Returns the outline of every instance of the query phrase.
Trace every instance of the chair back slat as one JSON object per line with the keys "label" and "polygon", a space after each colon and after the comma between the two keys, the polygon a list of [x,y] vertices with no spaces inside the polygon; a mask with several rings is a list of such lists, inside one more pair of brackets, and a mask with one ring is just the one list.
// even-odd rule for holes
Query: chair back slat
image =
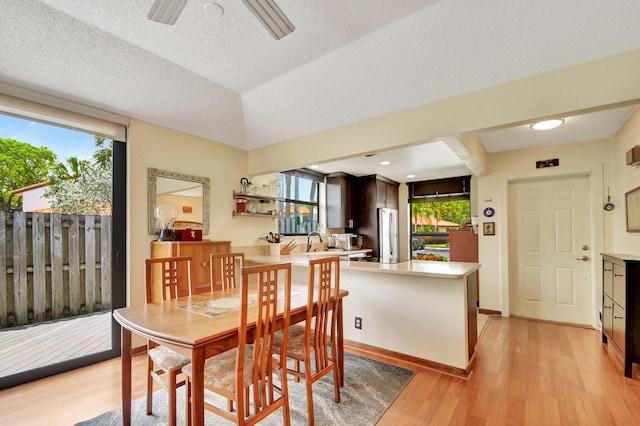
{"label": "chair back slat", "polygon": [[[191,295],[191,265],[192,257],[187,256],[179,257],[153,258],[145,260],[146,282],[146,297],[147,303],[151,303],[156,300],[157,296],[155,292],[160,290],[162,300],[169,300],[179,297]],[[155,281],[159,282],[159,288],[156,289]]]}
{"label": "chair back slat", "polygon": [[[237,359],[238,371],[236,389],[241,389],[245,352],[248,344],[253,342],[253,368],[251,375],[255,415],[260,417],[261,412],[265,414],[273,409],[274,405],[280,406],[284,403],[283,398],[287,399],[287,388],[285,371],[281,372],[285,376],[281,381],[281,388],[277,388],[277,383],[273,381],[276,368],[274,361],[274,344],[276,331],[281,329],[282,341],[286,344],[288,333],[291,292],[291,263],[286,264],[263,265],[252,267],[246,267],[242,269],[241,302]],[[248,289],[251,280],[257,280],[257,304],[252,307],[248,306]],[[251,309],[255,309],[256,315],[254,332],[251,336],[247,335],[248,313]],[[284,360],[286,356],[286,349],[284,354],[280,353],[280,359]],[[238,392],[238,397],[241,397],[242,392]]]}
{"label": "chair back slat", "polygon": [[237,273],[236,262],[238,262],[240,268],[244,268],[244,253],[239,253],[211,254],[209,263],[210,271],[210,275],[211,291],[215,290],[215,284],[219,279],[223,290],[236,288],[236,281]]}
{"label": "chair back slat", "polygon": [[[338,302],[340,275],[340,263],[339,256],[321,259],[311,260],[309,264],[309,275],[308,280],[309,294],[305,326],[307,329],[305,334],[307,347],[314,347],[314,355],[316,366],[316,371],[321,371],[331,365],[333,356],[329,351],[336,331],[337,323],[337,316],[333,314]],[[314,304],[316,305],[315,316],[313,310]]]}

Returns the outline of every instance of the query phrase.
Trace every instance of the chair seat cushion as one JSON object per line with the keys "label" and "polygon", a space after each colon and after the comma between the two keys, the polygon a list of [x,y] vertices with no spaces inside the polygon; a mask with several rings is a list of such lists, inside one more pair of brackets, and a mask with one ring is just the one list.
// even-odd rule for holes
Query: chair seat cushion
{"label": "chair seat cushion", "polygon": [[[236,367],[237,347],[209,358],[205,360],[204,369],[204,383],[206,387],[223,390],[223,391],[234,394],[236,382]],[[243,388],[250,386],[252,382],[253,358],[253,345],[247,345],[245,350]],[[192,369],[192,365],[190,364],[181,369],[184,374],[191,377]],[[280,370],[280,364],[278,358],[273,357],[273,371]]]}
{"label": "chair seat cushion", "polygon": [[186,365],[190,364],[190,359],[172,350],[162,346],[156,346],[148,351],[148,355],[157,366],[168,372],[182,369]]}
{"label": "chair seat cushion", "polygon": [[[302,325],[294,325],[289,328],[287,340],[287,357],[299,359],[304,359],[305,353],[305,327]],[[279,330],[275,335],[274,346],[278,352],[281,345],[282,335]],[[313,350],[313,342],[311,342],[312,348]]]}

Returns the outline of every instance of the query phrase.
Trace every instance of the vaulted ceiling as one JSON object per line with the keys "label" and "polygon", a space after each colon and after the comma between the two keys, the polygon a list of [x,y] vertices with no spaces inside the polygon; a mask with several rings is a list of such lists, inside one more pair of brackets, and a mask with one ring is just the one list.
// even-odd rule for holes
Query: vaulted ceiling
{"label": "vaulted ceiling", "polygon": [[[295,31],[276,42],[239,0],[189,0],[175,25],[165,25],[146,19],[153,0],[3,0],[0,15],[0,81],[114,112],[248,150],[255,149],[484,88],[640,48],[640,4],[637,0],[583,1],[532,0],[527,2],[454,0],[275,0],[295,26]],[[626,120],[635,107],[627,107],[584,121],[593,127],[578,126],[583,134],[609,136]],[[489,153],[514,148],[508,144],[514,135],[502,130],[479,136]],[[521,134],[522,144],[549,144],[549,138]],[[565,131],[557,143],[577,141],[581,135]]]}

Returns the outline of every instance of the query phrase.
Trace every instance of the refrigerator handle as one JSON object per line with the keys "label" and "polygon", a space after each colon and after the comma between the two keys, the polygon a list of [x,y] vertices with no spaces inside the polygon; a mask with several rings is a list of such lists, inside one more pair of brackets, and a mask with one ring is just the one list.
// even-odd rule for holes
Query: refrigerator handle
{"label": "refrigerator handle", "polygon": [[[389,216],[389,228],[388,228],[390,232],[393,230],[393,217],[390,213]],[[391,238],[389,238],[389,249],[391,257],[393,257],[393,243]]]}

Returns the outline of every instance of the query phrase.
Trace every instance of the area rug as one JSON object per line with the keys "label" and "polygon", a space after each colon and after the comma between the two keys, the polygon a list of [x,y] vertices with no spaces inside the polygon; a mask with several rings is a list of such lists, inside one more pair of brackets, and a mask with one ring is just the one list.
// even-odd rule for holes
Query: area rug
{"label": "area rug", "polygon": [[[332,374],[327,375],[313,385],[315,424],[320,426],[337,425],[374,425],[416,372],[345,352],[345,384],[341,391],[341,403],[335,403],[334,396]],[[167,424],[167,394],[163,391],[156,391],[153,397],[153,415],[146,415],[145,398],[135,400],[132,405],[132,426],[160,425]],[[304,381],[296,383],[290,377],[288,383],[290,399],[291,425],[307,425],[306,393]],[[120,408],[84,422],[78,423],[78,426],[108,426],[122,424],[122,413]],[[177,425],[184,425],[184,386],[178,390],[177,405]],[[232,423],[205,410],[205,425],[228,425]],[[281,409],[259,424],[266,425],[282,425]],[[226,400],[216,399],[222,406],[226,407]]]}

